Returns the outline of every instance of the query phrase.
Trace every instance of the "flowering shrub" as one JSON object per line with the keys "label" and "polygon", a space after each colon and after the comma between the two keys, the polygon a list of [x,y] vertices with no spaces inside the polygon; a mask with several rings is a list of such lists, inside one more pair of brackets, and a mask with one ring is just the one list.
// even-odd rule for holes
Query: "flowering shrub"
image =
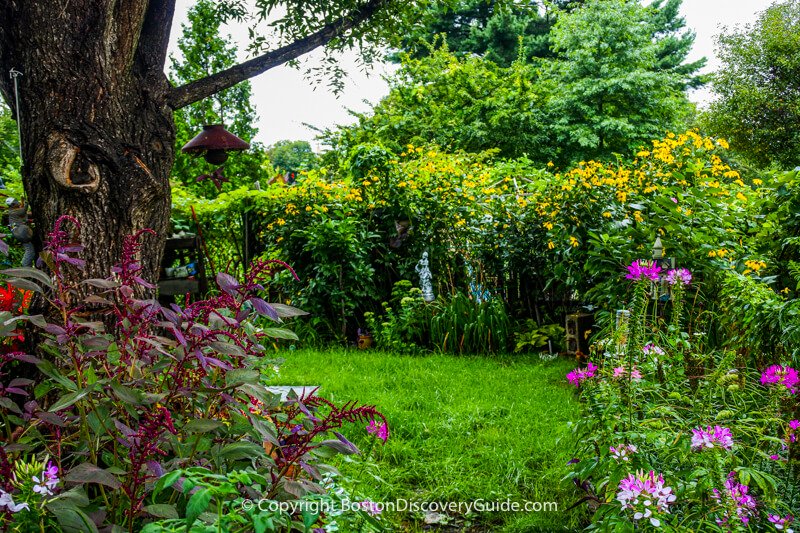
{"label": "flowering shrub", "polygon": [[[217,274],[217,294],[183,307],[165,307],[139,296],[153,285],[140,277],[139,251],[147,231],[125,239],[122,259],[107,278],[72,282],[74,269],[81,269],[80,246],[71,239],[76,220],[62,216],[49,237],[42,258],[52,275],[36,269],[12,269],[10,283],[39,292],[51,306],[46,316],[3,316],[10,329],[27,323],[38,337],[39,351],[35,356],[17,351],[0,355],[0,505],[0,529],[50,531],[60,528],[90,530],[103,527],[172,532],[178,523],[189,531],[198,520],[213,530],[253,531],[267,526],[303,530],[325,524],[330,517],[256,509],[242,514],[244,500],[305,501],[319,497],[334,498],[329,470],[322,462],[333,453],[354,454],[359,450],[337,430],[349,423],[375,429],[376,438],[385,441],[389,436],[387,421],[375,407],[349,403],[339,406],[312,393],[282,401],[265,388],[277,368],[266,347],[274,338],[297,339],[293,332],[281,327],[285,319],[303,314],[298,308],[263,300],[264,284],[279,268],[294,272],[281,261],[257,261],[242,283],[224,273]],[[19,378],[4,381],[22,365],[34,365],[45,379],[40,382]],[[358,519],[380,528],[378,520],[359,510]]]}
{"label": "flowering shrub", "polygon": [[570,371],[566,380],[579,386],[586,406],[580,422],[574,427],[580,446],[571,476],[587,493],[583,500],[595,502],[593,528],[602,531],[628,530],[644,526],[689,531],[789,528],[800,501],[800,483],[795,475],[800,451],[797,444],[798,421],[797,372],[788,365],[748,366],[751,360],[731,350],[715,350],[704,345],[703,336],[684,331],[681,318],[682,300],[694,286],[691,272],[678,269],[665,273],[675,281],[668,284],[670,300],[665,304],[646,298],[658,278],[647,273],[649,265],[635,261],[624,275],[631,281],[630,317],[611,328],[606,337],[596,340],[589,357],[593,378],[587,379],[583,370]]}

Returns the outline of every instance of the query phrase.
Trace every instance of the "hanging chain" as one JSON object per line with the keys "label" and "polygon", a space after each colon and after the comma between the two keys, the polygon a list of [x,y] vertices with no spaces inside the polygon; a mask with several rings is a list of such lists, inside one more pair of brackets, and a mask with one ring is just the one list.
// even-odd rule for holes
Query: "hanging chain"
{"label": "hanging chain", "polygon": [[22,145],[21,128],[20,124],[21,120],[19,99],[18,82],[18,77],[22,75],[22,73],[13,68],[9,72],[9,76],[13,79],[15,100],[16,119],[18,134],[19,145],[20,161],[22,164]]}
{"label": "hanging chain", "polygon": [[[21,120],[20,107],[18,83],[18,78],[23,73],[13,68],[9,72],[9,76],[13,79],[16,117],[16,121],[18,136],[19,148],[20,174],[22,174],[23,168],[23,151],[21,129]],[[24,198],[24,191],[23,196]]]}

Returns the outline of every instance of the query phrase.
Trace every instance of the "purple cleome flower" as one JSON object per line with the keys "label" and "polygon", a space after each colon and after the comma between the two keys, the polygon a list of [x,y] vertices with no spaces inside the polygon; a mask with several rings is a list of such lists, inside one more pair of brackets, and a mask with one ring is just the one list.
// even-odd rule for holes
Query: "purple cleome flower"
{"label": "purple cleome flower", "polygon": [[707,426],[705,430],[701,428],[692,429],[693,434],[691,444],[692,447],[696,452],[706,448],[713,448],[718,447],[726,450],[730,450],[733,444],[732,435],[730,429],[717,425],[713,427]]}
{"label": "purple cleome flower", "polygon": [[628,279],[636,281],[647,279],[654,281],[658,281],[661,270],[661,267],[650,262],[646,261],[635,260],[628,267],[628,273],[625,277]]}
{"label": "purple cleome flower", "polygon": [[786,533],[792,533],[793,529],[790,527],[794,520],[793,516],[789,515],[782,517],[779,515],[768,514],[768,519],[774,526],[776,530],[781,531],[786,531]]}
{"label": "purple cleome flower", "polygon": [[[717,489],[713,489],[713,497],[721,503],[725,504],[732,503],[736,513],[731,517],[730,509],[726,509],[723,518],[717,519],[718,525],[725,525],[732,519],[736,519],[745,525],[749,522],[751,515],[753,515],[757,505],[755,500],[752,496],[748,494],[749,487],[735,481],[735,472],[730,472],[725,483],[725,490],[722,495]],[[723,494],[725,500],[723,502]]]}
{"label": "purple cleome flower", "polygon": [[53,494],[53,490],[59,482],[58,475],[58,468],[51,460],[43,471],[41,476],[32,476],[32,480],[34,481],[33,491],[44,496],[48,496]]}
{"label": "purple cleome flower", "polygon": [[761,383],[764,385],[781,384],[785,386],[792,394],[796,394],[796,387],[800,381],[797,371],[791,367],[778,365],[772,365],[765,370],[761,376]]}
{"label": "purple cleome flower", "polygon": [[687,286],[691,283],[692,279],[692,274],[688,269],[684,268],[674,269],[669,270],[666,276],[666,281],[671,285],[679,284],[683,286]]}
{"label": "purple cleome flower", "polygon": [[630,509],[635,513],[633,517],[635,521],[646,519],[655,527],[661,526],[661,521],[658,515],[664,513],[669,513],[669,505],[675,501],[676,497],[669,486],[664,486],[664,477],[660,474],[656,477],[655,473],[651,470],[647,475],[640,471],[635,474],[631,474],[620,482],[619,491],[616,498],[620,503],[623,510]]}
{"label": "purple cleome flower", "polygon": [[578,387],[586,380],[595,376],[597,371],[598,367],[591,362],[589,362],[586,369],[576,369],[568,373],[567,376],[568,381],[575,386]]}

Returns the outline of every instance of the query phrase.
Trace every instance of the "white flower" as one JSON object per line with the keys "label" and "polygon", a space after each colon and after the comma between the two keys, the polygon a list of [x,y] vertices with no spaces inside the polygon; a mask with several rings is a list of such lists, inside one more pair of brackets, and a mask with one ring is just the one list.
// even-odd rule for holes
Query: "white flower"
{"label": "white flower", "polygon": [[0,510],[4,507],[8,509],[8,511],[14,513],[18,512],[22,510],[29,510],[29,507],[28,503],[15,504],[11,495],[0,489]]}

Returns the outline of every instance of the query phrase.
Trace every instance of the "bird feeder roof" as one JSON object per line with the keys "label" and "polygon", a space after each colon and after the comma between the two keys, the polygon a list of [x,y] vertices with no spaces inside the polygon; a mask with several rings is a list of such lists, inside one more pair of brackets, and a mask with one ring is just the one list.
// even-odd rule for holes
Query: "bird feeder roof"
{"label": "bird feeder roof", "polygon": [[229,132],[219,123],[214,125],[204,125],[201,132],[180,149],[185,153],[199,153],[211,150],[223,150],[227,151],[244,150],[250,148],[250,144]]}

